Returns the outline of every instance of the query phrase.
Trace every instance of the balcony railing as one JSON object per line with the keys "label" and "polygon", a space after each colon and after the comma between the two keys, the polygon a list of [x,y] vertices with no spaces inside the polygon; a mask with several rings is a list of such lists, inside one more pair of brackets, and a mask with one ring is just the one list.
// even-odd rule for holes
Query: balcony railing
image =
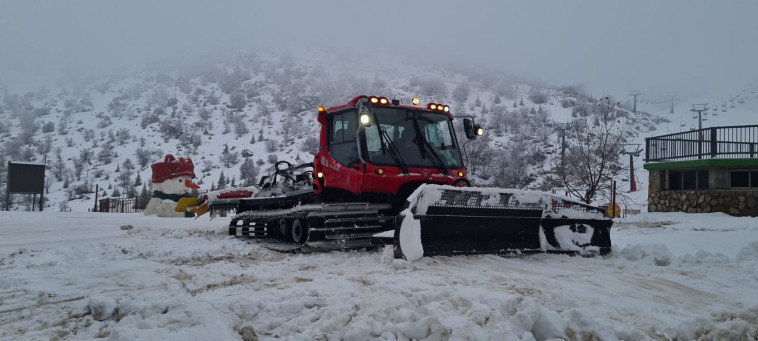
{"label": "balcony railing", "polygon": [[758,125],[750,125],[748,126],[738,126],[716,127],[671,134],[661,136],[646,138],[646,162],[663,161],[680,161],[716,158],[728,159],[741,158],[758,158]]}

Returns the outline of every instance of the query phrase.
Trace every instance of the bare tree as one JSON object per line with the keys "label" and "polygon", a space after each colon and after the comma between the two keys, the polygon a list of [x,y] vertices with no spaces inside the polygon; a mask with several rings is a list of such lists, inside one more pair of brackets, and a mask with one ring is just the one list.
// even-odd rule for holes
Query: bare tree
{"label": "bare tree", "polygon": [[495,174],[494,181],[496,185],[503,186],[510,188],[523,189],[532,180],[528,175],[528,167],[535,162],[532,157],[528,155],[526,143],[524,140],[518,140],[511,146],[499,157],[499,161],[495,161],[496,167],[494,172]]}
{"label": "bare tree", "polygon": [[562,153],[560,164],[555,168],[558,176],[568,194],[575,197],[588,204],[592,203],[598,194],[609,190],[613,178],[621,171],[620,156],[626,139],[624,134],[615,118],[618,106],[608,96],[596,103],[593,108],[595,112],[595,118],[590,120],[576,120],[566,132],[566,146]]}

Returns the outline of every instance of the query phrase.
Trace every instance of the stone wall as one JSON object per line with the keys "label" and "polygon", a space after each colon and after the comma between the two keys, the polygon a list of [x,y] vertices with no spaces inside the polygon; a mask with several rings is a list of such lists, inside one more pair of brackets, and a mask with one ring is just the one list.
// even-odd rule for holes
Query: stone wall
{"label": "stone wall", "polygon": [[648,199],[648,208],[649,212],[676,212],[699,213],[722,212],[736,216],[758,216],[758,191],[740,190],[709,190],[687,191],[657,191],[658,187],[651,184]]}

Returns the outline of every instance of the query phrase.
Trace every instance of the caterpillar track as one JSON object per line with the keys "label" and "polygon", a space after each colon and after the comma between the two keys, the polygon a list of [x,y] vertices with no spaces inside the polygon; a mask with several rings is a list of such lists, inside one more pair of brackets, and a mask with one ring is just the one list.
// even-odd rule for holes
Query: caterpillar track
{"label": "caterpillar track", "polygon": [[391,209],[391,205],[385,204],[357,203],[331,203],[329,204],[315,204],[297,205],[287,209],[265,210],[251,210],[238,213],[232,218],[229,227],[229,234],[239,237],[248,237],[260,241],[262,246],[274,250],[284,252],[311,252],[319,250],[338,250],[372,248],[382,245],[381,241],[374,237],[376,234],[394,229],[395,216],[384,214]]}

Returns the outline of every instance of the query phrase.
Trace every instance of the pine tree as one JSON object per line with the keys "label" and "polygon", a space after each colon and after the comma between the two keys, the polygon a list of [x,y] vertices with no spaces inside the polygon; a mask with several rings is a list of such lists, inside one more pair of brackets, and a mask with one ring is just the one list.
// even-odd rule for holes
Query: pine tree
{"label": "pine tree", "polygon": [[102,194],[101,193],[101,197],[107,197],[108,196],[106,191],[104,190]]}
{"label": "pine tree", "polygon": [[482,105],[481,101],[479,97],[479,96],[478,94],[475,100],[475,103],[474,103],[476,107],[478,107]]}
{"label": "pine tree", "polygon": [[210,191],[214,191],[216,190],[214,182],[213,184],[212,182]]}
{"label": "pine tree", "polygon": [[111,196],[112,197],[120,197],[121,195],[121,194],[118,189],[119,188],[115,188],[112,193]]}
{"label": "pine tree", "polygon": [[520,106],[524,106],[523,97],[524,96],[520,97],[519,107]]}
{"label": "pine tree", "polygon": [[115,171],[113,172],[117,173],[120,172],[120,169],[118,164],[117,163],[117,167]]}
{"label": "pine tree", "polygon": [[221,171],[218,181],[218,185],[217,189],[221,189],[225,188],[226,184],[226,179],[224,175],[223,171]]}
{"label": "pine tree", "polygon": [[142,182],[140,174],[138,173],[136,177],[135,182],[133,186],[134,187],[138,187],[142,185],[143,185]]}
{"label": "pine tree", "polygon": [[236,181],[235,176],[233,176],[231,181],[230,185],[232,188],[236,187]]}
{"label": "pine tree", "polygon": [[514,99],[513,108],[517,108],[518,107],[516,99],[515,101]]}
{"label": "pine tree", "polygon": [[136,189],[134,188],[136,187],[130,187],[127,189],[127,193],[126,193],[128,198],[135,198],[138,194]]}
{"label": "pine tree", "polygon": [[139,204],[139,208],[144,209],[149,201],[151,197],[151,195],[147,188],[147,187],[144,183],[138,198]]}
{"label": "pine tree", "polygon": [[494,100],[494,104],[499,104],[501,103],[501,99],[500,99],[499,95],[496,95],[495,99]]}

